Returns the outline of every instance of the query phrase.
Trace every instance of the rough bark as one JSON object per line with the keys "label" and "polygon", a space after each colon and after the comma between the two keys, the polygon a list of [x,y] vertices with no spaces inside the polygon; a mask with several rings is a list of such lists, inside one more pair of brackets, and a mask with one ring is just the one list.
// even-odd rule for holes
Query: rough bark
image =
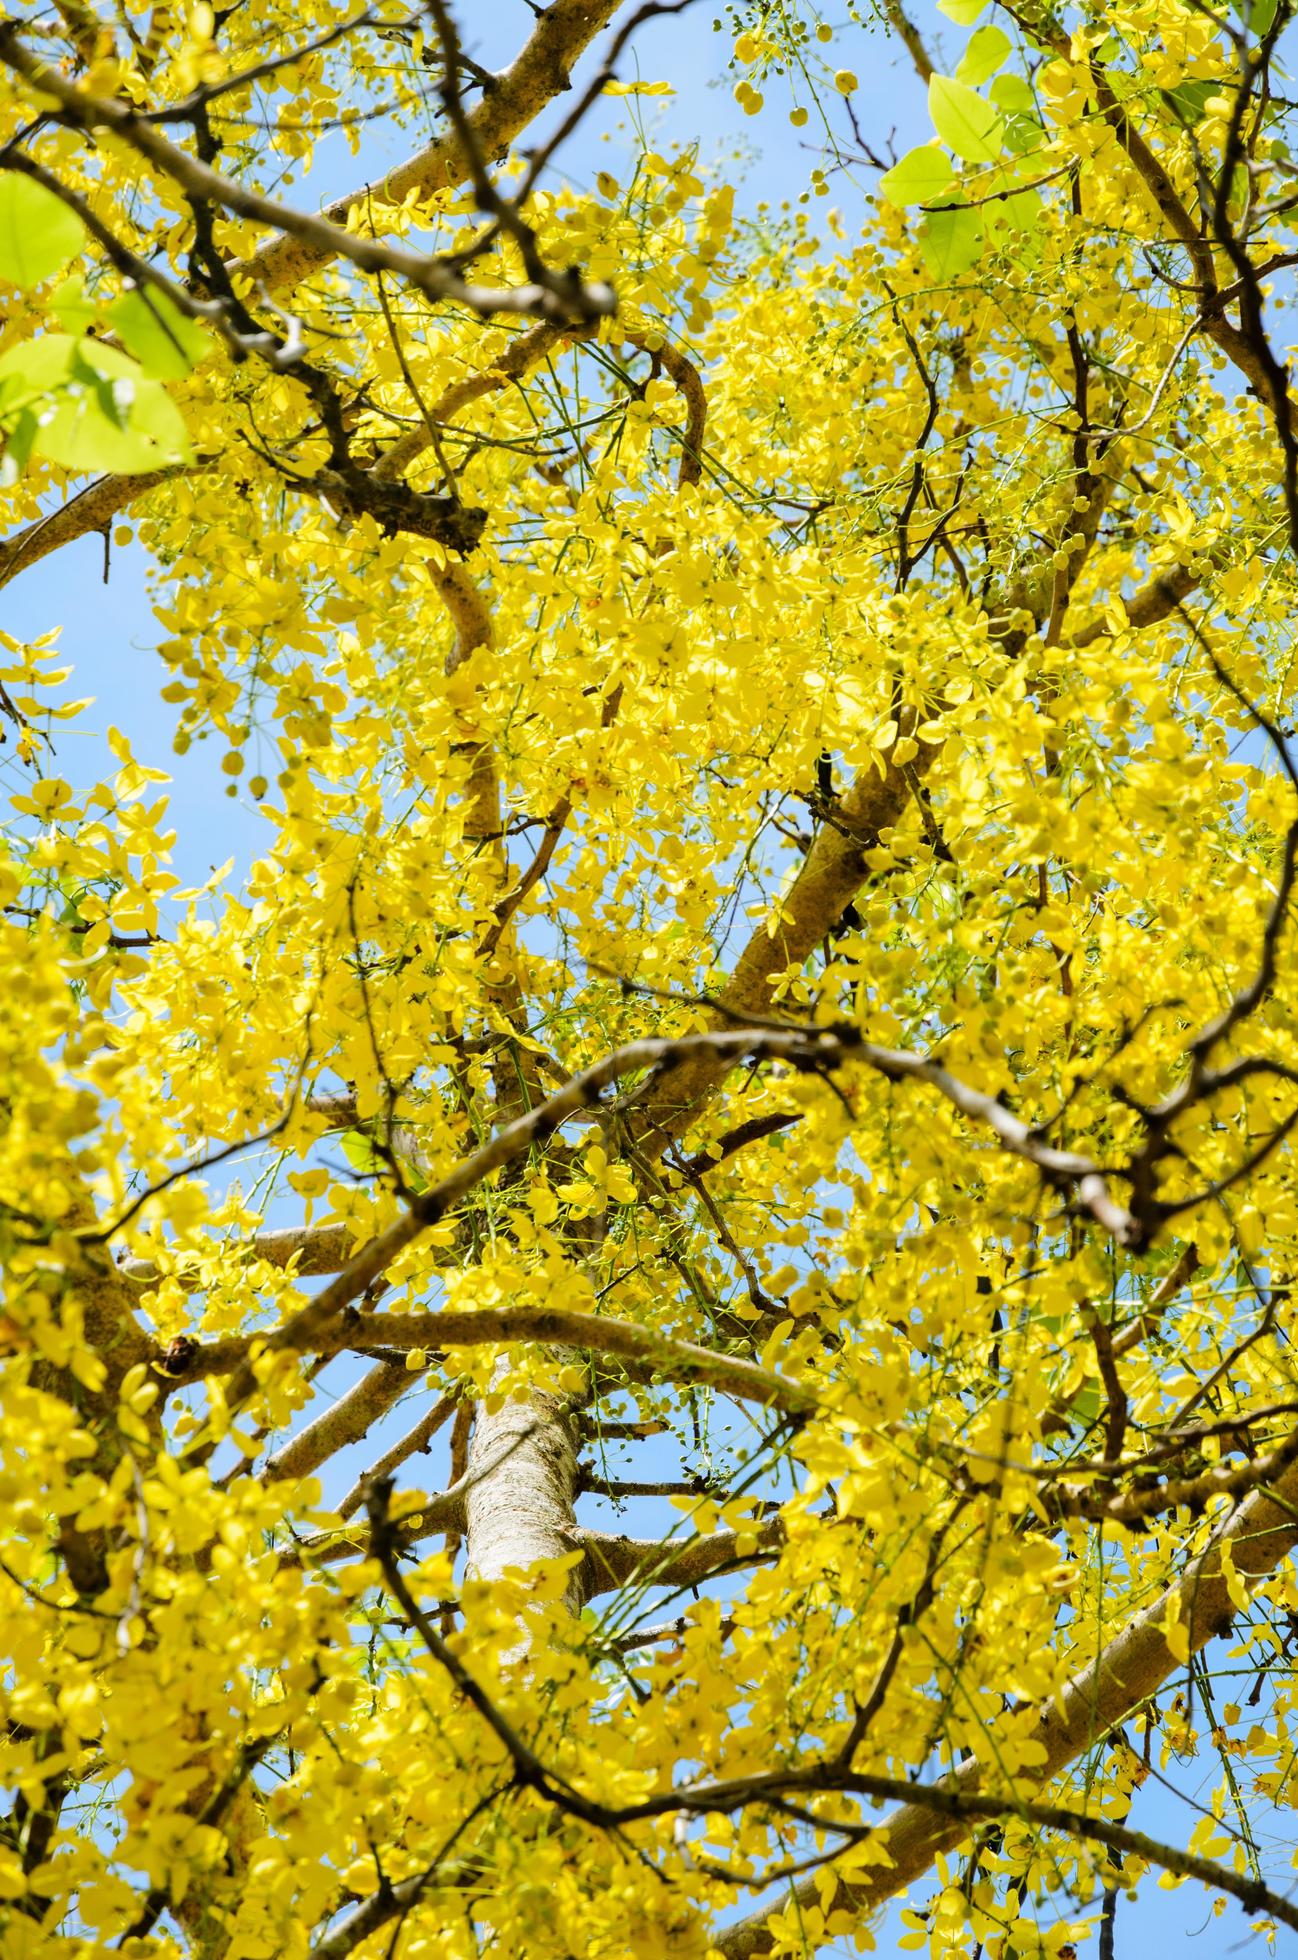
{"label": "rough bark", "polygon": [[[864,853],[878,845],[880,831],[897,823],[909,799],[914,775],[936,752],[922,748],[912,763],[902,768],[887,758],[881,772],[867,768],[838,801],[831,823],[823,824],[792,887],[748,940],[720,997],[716,1025],[724,1026],[736,1019],[768,1017],[774,1010],[773,983],[788,970],[799,970],[860,889],[867,871]],[[638,1152],[656,1156],[690,1127],[732,1063],[705,1053],[664,1072],[631,1114]]]}
{"label": "rough bark", "polygon": [[[523,1305],[439,1310],[428,1313],[334,1316],[301,1341],[289,1343],[300,1351],[330,1354],[349,1349],[440,1352],[449,1347],[530,1341],[616,1359],[628,1380],[706,1384],[737,1399],[803,1416],[814,1414],[819,1402],[811,1388],[744,1358],[722,1354],[696,1344],[671,1339],[639,1324],[565,1309]],[[209,1343],[198,1349],[184,1373],[171,1376],[173,1383],[229,1372],[244,1364],[257,1337],[237,1336]]]}
{"label": "rough bark", "polygon": [[390,1410],[412,1384],[414,1377],[403,1361],[381,1361],[269,1459],[262,1476],[265,1482],[308,1476],[341,1449],[363,1439],[375,1422]]}
{"label": "rough bark", "polygon": [[[287,1268],[296,1257],[295,1272],[300,1276],[316,1276],[334,1274],[345,1269],[356,1247],[356,1230],[346,1222],[316,1226],[295,1226],[268,1230],[257,1234],[240,1249],[278,1269]],[[126,1280],[146,1284],[159,1279],[159,1268],[151,1259],[127,1258],[120,1263],[119,1271]],[[208,1282],[191,1277],[190,1282],[196,1291]],[[182,1286],[188,1282],[182,1273],[179,1277]]]}
{"label": "rough bark", "polygon": [[[557,1397],[535,1393],[493,1406],[488,1402],[478,1405],[468,1465],[469,1485],[466,1498],[467,1576],[491,1582],[513,1571],[534,1574],[545,1561],[573,1558],[578,1439],[574,1419]],[[568,1574],[561,1601],[567,1611],[576,1616],[585,1601],[581,1562],[575,1562]]]}
{"label": "rough bark", "polygon": [[588,1599],[629,1586],[682,1588],[695,1586],[707,1578],[757,1562],[766,1562],[777,1555],[784,1536],[782,1523],[778,1518],[758,1524],[744,1532],[725,1530],[673,1542],[669,1539],[638,1539],[585,1530],[572,1534],[572,1545],[585,1551],[586,1595]]}

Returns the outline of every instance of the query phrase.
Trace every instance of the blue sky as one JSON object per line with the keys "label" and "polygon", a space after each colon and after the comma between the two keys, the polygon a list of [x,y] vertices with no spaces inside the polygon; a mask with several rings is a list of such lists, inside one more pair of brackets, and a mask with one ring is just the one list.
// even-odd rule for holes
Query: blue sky
{"label": "blue sky", "polygon": [[[111,722],[125,732],[140,759],[169,768],[175,711],[159,699],[167,676],[153,648],[162,635],[149,606],[142,555],[136,547],[114,548],[106,584],[101,540],[90,537],[22,575],[0,601],[0,624],[19,639],[33,639],[59,625],[64,659],[74,667],[66,692],[96,697],[89,714],[59,736],[59,769],[75,783],[93,780],[110,766],[102,735]],[[723,69],[730,35],[713,31],[720,7],[700,0],[682,16],[648,23],[620,67],[624,79],[667,81],[676,90],[672,97],[607,102],[558,159],[563,174],[580,184],[605,167],[617,174],[630,150],[625,119],[639,112],[658,150],[698,140],[702,165],[714,164],[741,187],[740,209],[797,197],[816,158],[788,122],[778,80],[767,86],[768,112],[755,121],[739,112]],[[263,849],[269,830],[249,799],[226,797],[217,744],[198,744],[179,765],[172,791],[172,819],[179,830],[174,867],[184,884],[203,882],[214,866],[233,855],[237,871]],[[866,139],[881,153],[904,150],[930,136],[923,95],[900,45],[849,27],[832,8],[826,16],[842,31],[834,46],[834,64],[853,67],[861,81],[854,105]],[[1141,1945],[1158,1940],[1213,1959],[1245,1950],[1239,1911],[1213,1920],[1205,1896],[1194,1885],[1165,1893],[1150,1881],[1137,1904],[1119,1904],[1118,1953],[1131,1960]],[[531,16],[519,0],[477,0],[460,8],[468,50],[489,67],[503,63],[526,31]],[[305,191],[323,200],[383,171],[406,147],[373,134],[358,166],[340,142],[325,146]],[[1184,1807],[1152,1781],[1138,1797],[1131,1823],[1155,1835],[1184,1843],[1189,1825]],[[828,204],[839,208],[849,239],[859,221],[874,173],[835,175]],[[965,36],[928,6],[916,15],[936,54],[940,37],[952,68]],[[1214,1780],[1211,1761],[1174,1765],[1170,1774],[1189,1794],[1202,1794]],[[878,1934],[878,1953],[897,1954],[895,1911]],[[642,1452],[634,1474],[660,1476],[673,1466]],[[631,1509],[616,1527],[635,1530],[640,1521]]]}

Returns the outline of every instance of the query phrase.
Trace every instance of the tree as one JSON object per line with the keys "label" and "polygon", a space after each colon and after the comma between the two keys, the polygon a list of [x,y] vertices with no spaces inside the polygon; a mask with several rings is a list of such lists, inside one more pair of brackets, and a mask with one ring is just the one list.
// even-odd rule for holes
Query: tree
{"label": "tree", "polygon": [[[832,29],[796,6],[739,6],[716,46],[746,112],[822,132],[806,193],[745,218],[698,146],[564,188],[564,147],[626,73],[642,28],[685,5],[560,0],[526,18],[507,68],[480,65],[470,9],[200,4],[140,18],[63,0],[0,25],[8,91],[0,152],[4,582],[91,533],[135,538],[153,562],[178,771],[221,746],[229,788],[267,819],[268,848],[235,882],[177,890],[161,770],[117,736],[108,781],[66,780],[56,648],[3,638],[11,813],[3,871],[4,1788],[0,1880],[15,1955],[750,1955],[866,1943],[877,1908],[906,1891],[906,1944],[944,1956],[1114,1950],[1114,1901],[1158,1870],[1264,1927],[1298,1929],[1278,1811],[1292,1810],[1298,1446],[1291,1279],[1298,1256],[1298,1006],[1288,914],[1298,856],[1298,759],[1289,729],[1298,435],[1278,325],[1297,203],[1281,65],[1288,4],[993,5]],[[283,188],[333,131],[367,159],[374,125],[432,123],[426,147],[321,213]],[[934,137],[898,159],[856,113],[849,61],[897,56],[926,90]],[[1136,1791],[1195,1749],[1220,1755],[1217,1792],[1174,1843],[1141,1832]]]}

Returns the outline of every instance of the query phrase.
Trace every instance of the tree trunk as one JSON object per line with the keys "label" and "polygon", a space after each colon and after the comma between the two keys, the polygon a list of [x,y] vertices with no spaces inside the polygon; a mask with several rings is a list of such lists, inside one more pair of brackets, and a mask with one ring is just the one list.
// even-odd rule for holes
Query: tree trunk
{"label": "tree trunk", "polygon": [[[468,1465],[470,1482],[466,1500],[467,1576],[491,1582],[518,1569],[537,1577],[542,1562],[571,1556],[574,1550],[577,1443],[575,1424],[559,1397],[534,1392],[490,1410],[485,1402],[477,1408]],[[561,1600],[569,1614],[579,1614],[586,1595],[580,1563],[568,1573]]]}

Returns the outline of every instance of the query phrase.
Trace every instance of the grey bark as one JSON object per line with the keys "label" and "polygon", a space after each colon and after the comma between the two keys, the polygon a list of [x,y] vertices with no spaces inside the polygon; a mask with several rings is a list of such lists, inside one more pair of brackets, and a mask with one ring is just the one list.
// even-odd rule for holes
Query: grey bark
{"label": "grey bark", "polygon": [[[558,1397],[534,1392],[489,1411],[485,1402],[477,1408],[469,1457],[466,1505],[467,1576],[489,1581],[501,1578],[511,1567],[534,1573],[540,1562],[569,1557],[573,1553],[578,1442],[575,1421]],[[570,1614],[579,1614],[585,1597],[581,1565],[569,1572],[561,1601]]]}

